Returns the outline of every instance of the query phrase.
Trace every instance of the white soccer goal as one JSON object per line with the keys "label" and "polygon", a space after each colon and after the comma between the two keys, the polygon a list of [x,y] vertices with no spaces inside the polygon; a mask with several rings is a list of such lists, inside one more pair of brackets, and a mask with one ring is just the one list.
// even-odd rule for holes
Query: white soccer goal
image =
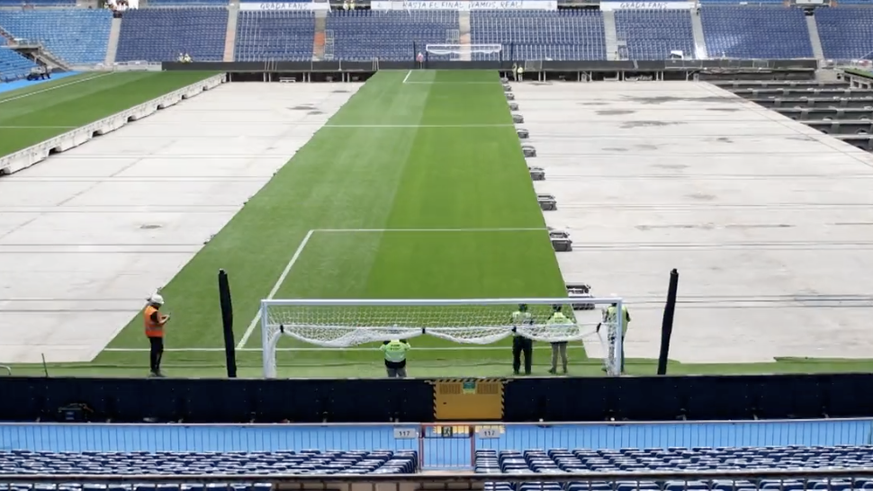
{"label": "white soccer goal", "polygon": [[488,55],[500,53],[504,47],[500,44],[469,44],[465,45],[459,44],[426,44],[425,51],[430,54],[441,56],[451,56],[457,59],[470,58],[465,55],[482,54]]}
{"label": "white soccer goal", "polygon": [[[600,339],[604,355],[604,365],[610,375],[620,375],[622,349],[616,316],[605,316],[606,309],[614,304],[621,313],[622,302],[620,298],[538,298],[532,299],[386,300],[325,299],[317,300],[261,300],[261,319],[264,377],[275,378],[277,371],[277,344],[284,335],[320,347],[342,348],[368,343],[428,335],[458,343],[483,345],[493,343],[517,333],[536,341],[550,342],[579,341],[587,338]],[[514,326],[510,316],[524,303],[532,317],[532,324]],[[546,323],[558,304],[571,323],[558,325]],[[589,305],[589,310],[573,310],[570,302]],[[596,327],[602,321],[603,325],[597,334]]]}

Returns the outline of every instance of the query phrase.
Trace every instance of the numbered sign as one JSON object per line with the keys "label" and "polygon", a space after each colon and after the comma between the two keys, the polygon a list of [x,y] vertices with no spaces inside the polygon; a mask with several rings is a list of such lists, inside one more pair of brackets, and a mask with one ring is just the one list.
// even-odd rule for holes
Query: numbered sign
{"label": "numbered sign", "polygon": [[504,431],[503,425],[488,425],[486,426],[476,426],[476,432],[477,436],[482,439],[489,439],[500,438],[500,437]]}
{"label": "numbered sign", "polygon": [[419,437],[419,433],[418,428],[412,427],[395,427],[393,431],[394,431],[394,439],[416,439]]}

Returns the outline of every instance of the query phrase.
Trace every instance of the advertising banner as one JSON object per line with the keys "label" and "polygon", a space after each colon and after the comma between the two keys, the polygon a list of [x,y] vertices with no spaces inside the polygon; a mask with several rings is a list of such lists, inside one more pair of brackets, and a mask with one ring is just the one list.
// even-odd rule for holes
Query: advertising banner
{"label": "advertising banner", "polygon": [[462,11],[477,10],[557,10],[557,0],[521,0],[499,1],[469,1],[427,0],[383,1],[376,0],[371,2],[371,10],[378,10],[458,10]]}
{"label": "advertising banner", "polygon": [[681,1],[679,2],[631,2],[609,1],[600,2],[600,9],[603,11],[628,10],[690,10],[695,6],[694,2]]}
{"label": "advertising banner", "polygon": [[314,2],[308,1],[306,2],[240,2],[240,11],[305,11],[330,10],[329,2]]}

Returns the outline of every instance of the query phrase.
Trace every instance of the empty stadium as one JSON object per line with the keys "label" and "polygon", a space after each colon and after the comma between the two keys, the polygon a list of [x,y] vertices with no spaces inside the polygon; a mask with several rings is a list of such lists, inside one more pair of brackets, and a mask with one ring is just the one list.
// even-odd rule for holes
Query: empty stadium
{"label": "empty stadium", "polygon": [[556,491],[853,491],[873,488],[870,295],[873,102],[873,6],[865,1],[627,2],[575,0],[451,1],[0,0],[0,483],[13,491],[421,490]]}

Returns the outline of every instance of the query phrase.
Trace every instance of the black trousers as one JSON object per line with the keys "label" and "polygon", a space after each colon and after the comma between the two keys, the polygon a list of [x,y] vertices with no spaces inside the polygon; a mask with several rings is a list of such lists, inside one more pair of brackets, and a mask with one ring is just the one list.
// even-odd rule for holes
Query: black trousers
{"label": "black trousers", "polygon": [[159,373],[162,356],[164,349],[163,338],[159,337],[149,337],[150,345],[150,371],[153,373]]}
{"label": "black trousers", "polygon": [[525,374],[531,374],[532,356],[532,340],[521,336],[513,336],[513,343],[512,351],[513,355],[513,369],[515,373],[519,373],[521,362],[521,355],[524,354],[524,358]]}

